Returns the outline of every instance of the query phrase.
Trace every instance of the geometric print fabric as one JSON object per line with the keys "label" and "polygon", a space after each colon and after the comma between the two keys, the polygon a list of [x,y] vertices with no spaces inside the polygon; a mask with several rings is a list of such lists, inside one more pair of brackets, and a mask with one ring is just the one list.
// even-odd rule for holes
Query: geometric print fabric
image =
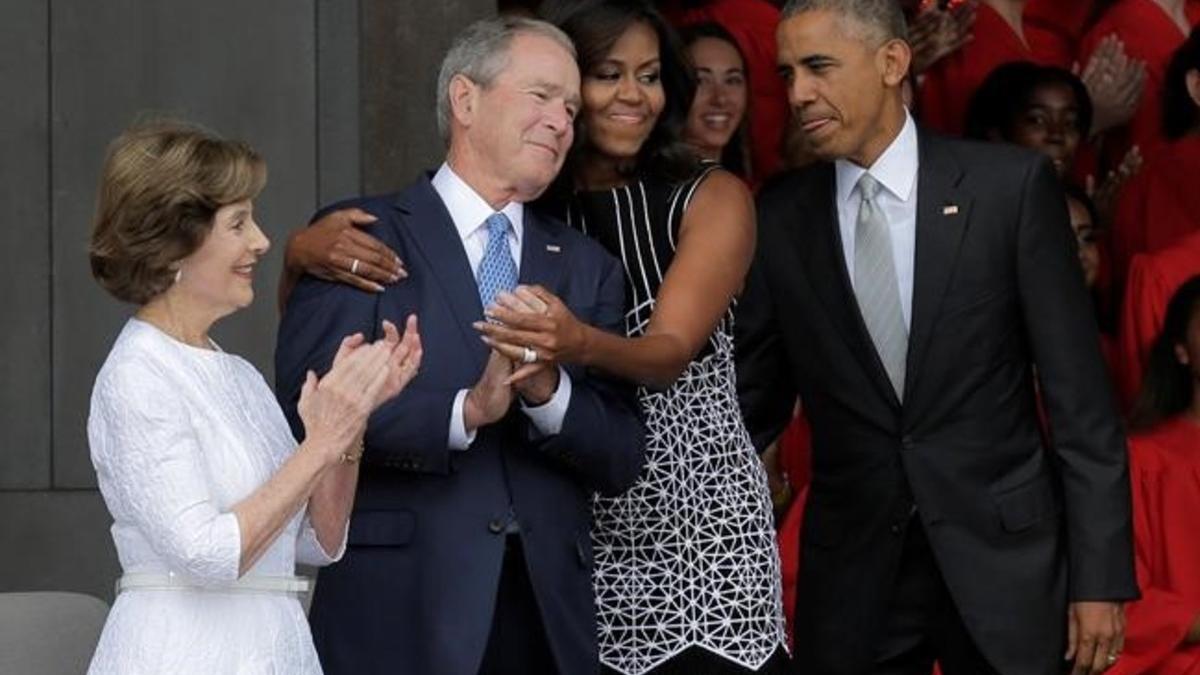
{"label": "geometric print fabric", "polygon": [[601,661],[626,675],[640,675],[694,644],[750,669],[761,667],[785,640],[778,556],[765,471],[746,432],[736,400],[732,341],[727,334],[716,334],[717,351],[692,364],[668,392],[640,392],[647,430],[646,464],[637,484],[617,498],[595,498],[593,536]]}

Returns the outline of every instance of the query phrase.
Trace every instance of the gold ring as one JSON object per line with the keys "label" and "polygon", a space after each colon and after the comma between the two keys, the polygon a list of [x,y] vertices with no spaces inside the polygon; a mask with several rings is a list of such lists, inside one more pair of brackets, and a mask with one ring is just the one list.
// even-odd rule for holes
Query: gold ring
{"label": "gold ring", "polygon": [[350,270],[350,274],[357,274],[357,270],[359,266],[360,262],[357,258],[353,258]]}

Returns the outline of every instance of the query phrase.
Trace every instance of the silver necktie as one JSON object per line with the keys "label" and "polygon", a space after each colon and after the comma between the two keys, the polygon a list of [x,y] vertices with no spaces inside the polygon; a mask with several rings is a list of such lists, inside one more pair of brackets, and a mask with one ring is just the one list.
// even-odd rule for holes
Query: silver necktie
{"label": "silver necktie", "polygon": [[854,288],[861,314],[880,358],[898,397],[903,399],[908,341],[908,329],[903,317],[890,233],[886,218],[877,201],[881,185],[869,174],[864,173],[856,185],[862,199],[856,222],[854,257]]}

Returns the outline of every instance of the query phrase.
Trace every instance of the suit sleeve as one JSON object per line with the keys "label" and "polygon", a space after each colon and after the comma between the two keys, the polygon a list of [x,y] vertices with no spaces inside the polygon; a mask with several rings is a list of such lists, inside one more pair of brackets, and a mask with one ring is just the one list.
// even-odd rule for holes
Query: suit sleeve
{"label": "suit sleeve", "polygon": [[[295,436],[302,441],[305,432],[296,407],[307,370],[313,370],[320,376],[328,371],[342,338],[359,331],[372,341],[381,335],[379,303],[381,295],[305,276],[298,283],[290,297],[281,320],[276,347],[276,393]],[[451,450],[448,445],[450,415],[457,388],[435,386],[419,374],[397,397],[385,403],[370,416],[364,440],[365,461],[403,470],[444,474],[449,472]],[[396,242],[384,241],[395,247]]]}
{"label": "suit sleeve", "polygon": [[776,244],[774,218],[784,210],[775,200],[771,200],[769,190],[765,188],[758,207],[759,230],[754,260],[747,275],[746,287],[735,309],[735,350],[738,396],[743,416],[756,448],[761,452],[781,435],[791,419],[796,393],[779,324],[779,315],[771,294],[769,257]]}
{"label": "suit sleeve", "polygon": [[[631,384],[579,366],[567,365],[566,370],[571,379],[571,396],[559,434],[545,436],[529,422],[529,437],[537,451],[546,455],[576,474],[588,487],[605,495],[614,495],[624,491],[636,480],[644,461],[645,433],[635,389]],[[621,269],[615,260],[606,257],[595,310],[587,319],[594,325],[610,332],[621,333],[624,313],[624,282]]]}
{"label": "suit sleeve", "polygon": [[1028,166],[1024,180],[1016,240],[1017,283],[1027,338],[1037,370],[1060,473],[1065,504],[1071,601],[1112,601],[1132,599],[1138,596],[1134,573],[1130,490],[1125,441],[1101,353],[1099,334],[1083,279],[1062,192],[1049,162],[1041,159]]}

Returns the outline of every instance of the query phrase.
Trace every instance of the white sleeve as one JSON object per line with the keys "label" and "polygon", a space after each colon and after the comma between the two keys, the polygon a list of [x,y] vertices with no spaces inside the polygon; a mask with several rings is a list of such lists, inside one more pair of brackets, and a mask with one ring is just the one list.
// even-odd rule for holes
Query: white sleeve
{"label": "white sleeve", "polygon": [[325,550],[318,538],[306,508],[297,536],[295,555],[297,563],[317,567],[323,567],[339,561],[344,555],[347,543],[349,522],[348,520],[343,528],[338,548],[332,553]]}
{"label": "white sleeve", "polygon": [[97,382],[87,426],[92,459],[105,500],[114,500],[120,509],[109,503],[114,516],[131,522],[172,570],[185,574],[200,584],[219,584],[237,580],[241,554],[240,530],[235,514],[218,510],[206,486],[198,441],[190,427],[187,412],[170,382],[148,365],[128,363],[105,373]]}

